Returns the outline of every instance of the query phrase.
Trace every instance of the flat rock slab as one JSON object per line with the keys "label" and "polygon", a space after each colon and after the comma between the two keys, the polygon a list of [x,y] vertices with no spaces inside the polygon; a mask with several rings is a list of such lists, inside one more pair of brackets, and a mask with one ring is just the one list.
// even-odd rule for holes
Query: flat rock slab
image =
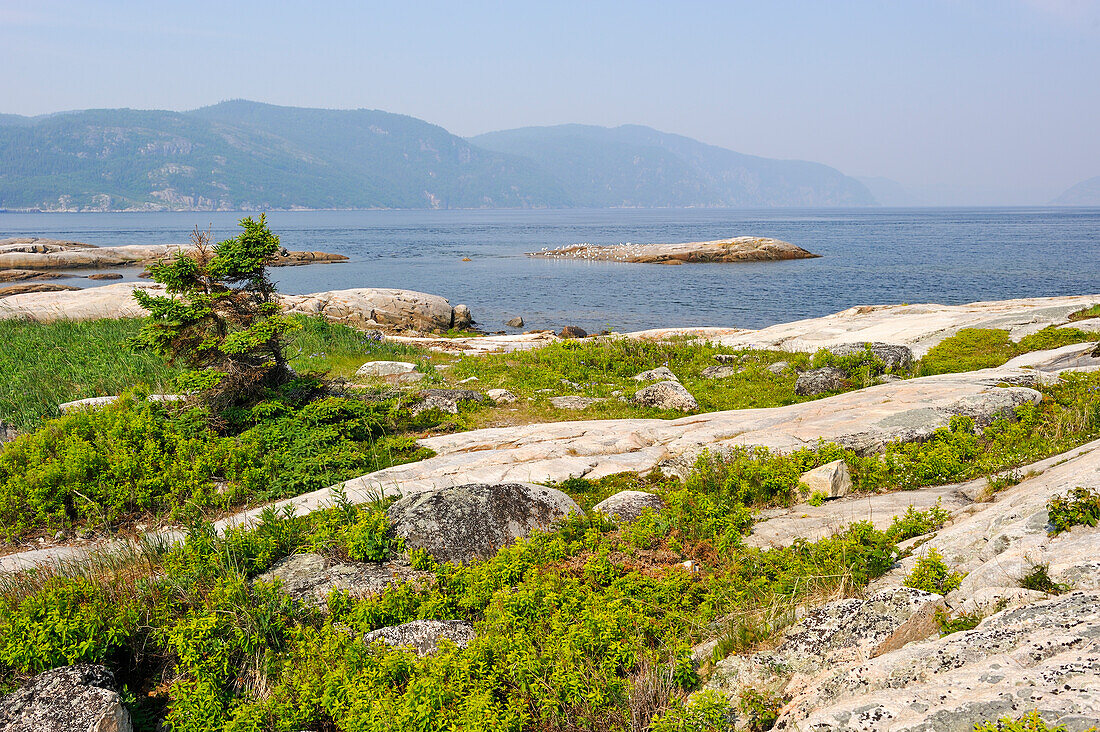
{"label": "flat rock slab", "polygon": [[[306,295],[281,295],[278,301],[288,313],[322,317],[355,327],[387,327],[418,330],[445,330],[451,328],[455,318],[455,309],[443,297],[413,291],[377,288],[359,288]],[[142,289],[152,293],[162,293],[163,289],[154,284],[118,283],[74,291],[30,293],[5,297],[0,302],[0,319],[18,318],[40,321],[67,320],[88,320],[105,318],[143,317],[148,314],[132,297],[133,290]]]}
{"label": "flat rock slab", "polygon": [[[127,245],[112,247],[101,247],[85,243],[31,237],[0,240],[0,269],[14,268],[41,269],[92,268],[148,264],[169,259],[182,252],[189,252],[195,249],[192,244]],[[347,261],[347,256],[317,252],[284,252],[271,261],[271,266],[290,266],[315,263]]]}
{"label": "flat rock slab", "polygon": [[558,258],[636,263],[719,263],[787,260],[813,258],[820,256],[785,241],[759,237],[744,236],[727,239],[710,241],[667,244],[629,244],[613,246],[600,246],[583,244],[529,253],[529,257]]}
{"label": "flat rock slab", "polygon": [[1074,592],[1054,599],[1004,611],[985,620],[975,629],[909,645],[862,663],[841,667],[825,674],[785,706],[773,729],[806,732],[884,730],[899,732],[938,730],[971,730],[978,723],[1037,710],[1047,721],[1060,723],[1077,732],[1095,724],[1100,717],[1100,592]]}

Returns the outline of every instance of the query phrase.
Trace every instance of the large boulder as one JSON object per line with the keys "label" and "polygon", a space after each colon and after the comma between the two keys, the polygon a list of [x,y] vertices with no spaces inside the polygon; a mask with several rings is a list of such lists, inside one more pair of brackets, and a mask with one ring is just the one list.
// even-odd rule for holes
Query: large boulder
{"label": "large boulder", "polygon": [[408,362],[390,361],[371,361],[363,364],[355,373],[355,377],[380,380],[390,384],[403,384],[414,383],[423,379],[425,374],[416,371],[416,365]]}
{"label": "large boulder", "polygon": [[795,390],[796,394],[803,396],[816,395],[843,390],[847,385],[847,373],[841,369],[828,366],[804,372],[799,375],[796,381]]}
{"label": "large boulder", "polygon": [[[440,296],[406,290],[379,288],[357,288],[304,295],[282,295],[279,300],[287,312],[317,316],[356,327],[388,327],[426,331],[447,330],[455,326],[455,312],[447,300]],[[459,319],[468,316],[468,309]]]}
{"label": "large boulder", "polygon": [[973,629],[903,647],[858,664],[842,664],[826,672],[784,706],[773,730],[813,730],[846,731],[887,729],[897,732],[937,730],[972,730],[977,723],[1037,710],[1044,719],[1066,725],[1066,729],[1078,732],[1095,725],[1100,716],[1100,592],[1075,592],[1054,599],[1004,611],[988,618]]}
{"label": "large boulder", "polygon": [[271,584],[278,581],[283,591],[296,599],[309,604],[324,607],[330,593],[334,590],[344,591],[354,597],[363,597],[376,594],[393,585],[427,577],[426,573],[414,570],[405,559],[395,559],[380,563],[341,562],[317,553],[305,553],[290,556],[276,562],[269,570],[257,576],[255,581]]}
{"label": "large boulder", "polygon": [[815,494],[823,495],[824,498],[839,498],[848,494],[852,487],[852,481],[845,460],[836,460],[813,469],[802,474],[799,480],[801,491],[800,497],[804,500],[811,498]]}
{"label": "large boulder", "polygon": [[463,403],[483,404],[491,402],[491,398],[477,391],[468,389],[424,389],[419,392],[418,400],[410,406],[410,413],[414,416],[435,409],[447,414],[457,415]]}
{"label": "large boulder", "polygon": [[399,499],[388,508],[387,513],[394,532],[404,539],[407,549],[425,549],[440,561],[465,562],[478,558],[490,558],[501,548],[527,536],[535,528],[545,528],[572,513],[582,513],[580,507],[563,492],[543,486],[520,483],[471,484],[426,491]]}
{"label": "large boulder", "polygon": [[112,673],[100,665],[80,664],[55,669],[39,674],[16,691],[0,699],[0,729],[4,732],[132,732],[131,718],[118,692],[119,687]]}
{"label": "large boulder", "polygon": [[393,647],[410,647],[420,657],[431,655],[438,651],[440,641],[446,639],[459,648],[465,647],[475,636],[473,625],[469,621],[453,620],[419,620],[395,626],[385,627],[365,634],[362,639],[367,643],[378,641]]}
{"label": "large boulder", "polygon": [[684,386],[677,381],[668,380],[652,384],[636,392],[632,399],[638,405],[667,410],[676,410],[684,412],[691,412],[697,410],[699,406],[696,400]]}
{"label": "large boulder", "polygon": [[827,350],[833,354],[842,357],[862,353],[868,350],[876,357],[883,362],[884,366],[887,370],[907,369],[912,366],[914,358],[912,350],[908,346],[897,344],[892,344],[880,342],[871,342],[867,343],[847,343],[828,347]]}
{"label": "large boulder", "polygon": [[654,494],[635,490],[626,490],[615,494],[595,505],[593,510],[618,521],[626,523],[637,520],[646,509],[659,512],[665,505],[660,497]]}

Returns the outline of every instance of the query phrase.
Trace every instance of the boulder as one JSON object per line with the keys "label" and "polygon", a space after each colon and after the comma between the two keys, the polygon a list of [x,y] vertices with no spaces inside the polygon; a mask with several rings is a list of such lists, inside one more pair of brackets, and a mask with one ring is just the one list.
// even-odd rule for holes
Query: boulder
{"label": "boulder", "polygon": [[101,665],[79,664],[54,669],[37,675],[12,694],[0,698],[0,730],[7,732],[132,732],[131,718],[118,692],[119,688],[114,675]]}
{"label": "boulder", "polygon": [[417,620],[408,623],[382,628],[363,635],[363,641],[367,643],[378,641],[392,647],[410,647],[420,657],[431,655],[438,651],[440,641],[446,639],[459,648],[465,647],[475,636],[473,625],[469,621],[455,620]]}
{"label": "boulder", "polygon": [[839,391],[845,388],[847,384],[847,375],[845,371],[834,367],[827,366],[802,373],[798,376],[795,387],[796,394],[804,396],[821,394],[829,392]]}
{"label": "boulder", "polygon": [[595,505],[593,510],[620,522],[628,523],[637,520],[647,508],[656,512],[663,508],[664,504],[660,497],[654,494],[635,490],[626,490],[615,494]]}
{"label": "boulder", "polygon": [[564,326],[558,335],[559,338],[566,339],[577,339],[586,338],[588,335],[584,329],[576,326]]}
{"label": "boulder", "polygon": [[778,361],[767,366],[768,371],[774,374],[780,374],[789,369],[790,367],[790,363],[786,361]]}
{"label": "boulder", "polygon": [[520,328],[524,327],[525,323],[524,319],[520,316],[515,316],[505,322],[505,326],[513,328]]}
{"label": "boulder", "polygon": [[718,365],[708,367],[702,370],[701,375],[703,378],[714,379],[726,378],[735,376],[741,372],[741,367],[736,365]]}
{"label": "boulder", "polygon": [[825,499],[839,498],[848,494],[852,487],[852,482],[846,462],[842,460],[836,460],[813,469],[802,474],[799,480],[801,497],[804,501],[816,494],[824,494]]}
{"label": "boulder", "polygon": [[358,288],[303,295],[280,295],[280,303],[288,313],[323,317],[330,321],[343,323],[355,327],[385,327],[426,331],[444,331],[454,327],[464,327],[469,324],[469,310],[457,313],[445,298],[435,295],[406,290],[379,288]]}
{"label": "boulder", "polygon": [[674,373],[665,366],[662,366],[639,373],[632,378],[638,381],[661,381],[665,380],[678,381],[678,379]]}
{"label": "boulder", "polygon": [[[79,411],[98,409],[118,401],[120,397],[116,395],[107,395],[109,396],[92,397],[59,404],[58,409],[60,414],[67,414]],[[185,395],[167,394],[149,394],[145,399],[152,402],[170,402],[181,401],[185,399]]]}
{"label": "boulder", "polygon": [[416,371],[416,365],[408,362],[386,361],[371,361],[363,364],[356,372],[356,377],[377,379],[391,384],[414,383],[422,379],[425,375]]}
{"label": "boulder", "polygon": [[716,354],[714,357],[719,364],[731,364],[740,362],[741,356],[737,354]]}
{"label": "boulder", "polygon": [[583,513],[577,504],[563,492],[543,486],[519,483],[472,484],[427,491],[399,499],[386,510],[395,533],[405,539],[406,549],[426,549],[439,561],[466,562],[474,559],[491,557],[501,548],[527,536],[534,528],[546,528],[571,513]]}
{"label": "boulder", "polygon": [[696,410],[700,407],[694,397],[677,381],[662,381],[648,386],[636,392],[632,399],[638,405],[667,410],[676,410],[686,412],[691,412]]}
{"label": "boulder", "polygon": [[572,395],[550,397],[549,401],[556,409],[579,410],[583,409],[606,400],[602,398],[588,397]]}
{"label": "boulder", "polygon": [[841,357],[864,352],[866,350],[870,350],[872,354],[884,363],[884,367],[888,370],[907,369],[912,366],[914,358],[912,350],[908,346],[897,344],[892,344],[880,342],[870,342],[868,343],[848,343],[830,346],[826,349],[831,353]]}
{"label": "boulder", "polygon": [[425,389],[420,391],[418,400],[410,406],[409,411],[414,416],[433,409],[437,409],[445,413],[455,415],[459,413],[461,404],[465,402],[480,403],[488,403],[491,399],[483,393],[469,389]]}
{"label": "boulder", "polygon": [[428,577],[427,573],[414,570],[405,559],[395,559],[381,563],[339,562],[318,553],[305,553],[290,556],[276,562],[270,569],[256,577],[254,581],[269,583],[280,581],[282,590],[297,600],[324,608],[329,594],[334,590],[344,591],[355,597],[364,597],[378,593],[392,585]]}
{"label": "boulder", "polygon": [[486,394],[495,404],[500,405],[514,403],[517,399],[516,395],[507,389],[491,389],[486,392]]}
{"label": "boulder", "polygon": [[458,329],[464,329],[474,325],[474,320],[470,308],[462,303],[454,307],[452,313],[452,319],[451,328]]}
{"label": "boulder", "polygon": [[1037,710],[1044,719],[1079,732],[1100,720],[1100,592],[1074,592],[1054,599],[1004,611],[985,619],[976,628],[905,646],[861,663],[844,665],[829,670],[795,696],[783,709],[773,729],[849,731],[878,729],[905,732],[936,730],[972,730],[977,723]]}

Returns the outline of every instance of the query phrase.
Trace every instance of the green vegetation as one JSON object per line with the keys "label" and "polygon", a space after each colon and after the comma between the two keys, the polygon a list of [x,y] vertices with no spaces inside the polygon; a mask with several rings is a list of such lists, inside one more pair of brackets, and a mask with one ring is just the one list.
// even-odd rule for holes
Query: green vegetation
{"label": "green vegetation", "polygon": [[1054,582],[1049,573],[1049,566],[1045,564],[1035,564],[1030,571],[1019,580],[1019,586],[1025,589],[1033,590],[1055,595],[1064,593],[1071,589],[1068,584]]}
{"label": "green vegetation", "polygon": [[905,586],[936,594],[945,595],[957,588],[965,575],[959,572],[951,571],[938,551],[933,548],[928,550],[925,554],[918,559],[913,569],[906,577],[904,581]]}
{"label": "green vegetation", "polygon": [[[1005,717],[997,721],[992,721],[975,725],[974,732],[1066,732],[1066,727],[1062,725],[1050,726],[1044,721],[1037,711],[1033,711],[1019,718]],[[1097,732],[1097,727],[1090,727],[1086,732]]]}
{"label": "green vegetation", "polygon": [[1098,303],[1070,314],[1068,318],[1071,321],[1076,321],[1094,318],[1100,318],[1100,303]]}
{"label": "green vegetation", "polygon": [[1007,330],[966,328],[935,346],[918,362],[916,373],[921,376],[963,372],[999,366],[1019,355],[1033,351],[1050,349],[1081,342],[1100,340],[1100,334],[1067,327],[1047,327],[1016,342],[1011,341]]}
{"label": "green vegetation", "polygon": [[985,618],[980,612],[962,612],[954,616],[948,615],[945,611],[937,610],[933,617],[940,629],[941,637],[954,633],[974,629]]}
{"label": "green vegetation", "polygon": [[1100,522],[1100,491],[1095,491],[1078,485],[1065,496],[1057,496],[1048,503],[1048,513],[1052,534],[1057,534],[1067,530],[1077,525],[1082,525],[1094,527]]}

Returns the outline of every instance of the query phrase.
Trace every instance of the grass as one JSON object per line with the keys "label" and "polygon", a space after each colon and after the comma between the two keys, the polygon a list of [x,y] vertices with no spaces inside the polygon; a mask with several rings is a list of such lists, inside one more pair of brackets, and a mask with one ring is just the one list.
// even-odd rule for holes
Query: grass
{"label": "grass", "polygon": [[1049,327],[1023,338],[1018,342],[1011,341],[1009,332],[1005,330],[966,328],[933,347],[916,365],[916,375],[923,376],[970,371],[1000,366],[1015,357],[1033,351],[1046,350],[1081,342],[1100,341],[1100,334],[1067,327]]}
{"label": "grass", "polygon": [[1076,321],[1093,318],[1100,318],[1100,304],[1095,304],[1091,306],[1071,313],[1068,318],[1071,321]]}

